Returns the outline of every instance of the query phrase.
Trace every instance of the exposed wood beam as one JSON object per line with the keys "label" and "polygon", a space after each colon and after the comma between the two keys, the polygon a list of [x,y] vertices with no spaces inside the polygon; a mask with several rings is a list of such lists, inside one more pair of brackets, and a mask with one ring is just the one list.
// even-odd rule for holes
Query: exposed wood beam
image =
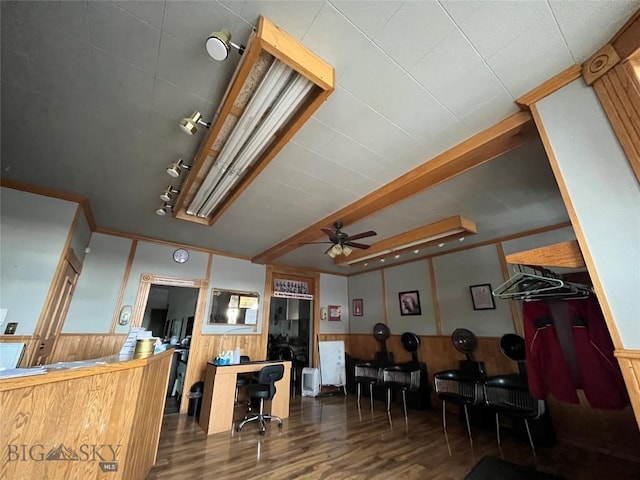
{"label": "exposed wood beam", "polygon": [[251,259],[255,263],[268,263],[298,248],[300,243],[312,242],[322,237],[321,228],[330,228],[335,221],[340,221],[346,226],[379,211],[404,199],[471,169],[526,143],[536,137],[537,133],[530,114],[523,111],[511,116],[424,163],[389,183],[290,237]]}
{"label": "exposed wood beam", "polygon": [[585,268],[585,263],[577,241],[573,240],[555,244],[506,255],[506,262],[512,264],[518,264],[553,267]]}
{"label": "exposed wood beam", "polygon": [[573,65],[566,69],[515,100],[519,107],[524,110],[529,110],[530,105],[535,103],[577,79],[581,77],[581,71],[582,67],[579,65]]}

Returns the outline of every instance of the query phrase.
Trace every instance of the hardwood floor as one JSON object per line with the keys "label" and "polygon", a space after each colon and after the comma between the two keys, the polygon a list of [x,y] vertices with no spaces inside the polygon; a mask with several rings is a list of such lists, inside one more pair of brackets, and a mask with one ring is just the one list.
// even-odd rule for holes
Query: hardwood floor
{"label": "hardwood floor", "polygon": [[[448,415],[448,429],[452,452],[450,457],[443,433],[439,408],[423,411],[409,410],[409,421],[406,429],[401,404],[394,405],[392,427],[387,418],[385,404],[376,401],[373,419],[368,408],[368,399],[363,399],[362,419],[359,418],[355,395],[317,398],[297,397],[291,399],[291,414],[280,431],[275,424],[268,425],[264,438],[256,434],[258,426],[249,424],[241,433],[229,432],[207,437],[193,418],[178,414],[165,416],[156,465],[147,480],[190,479],[242,480],[247,479],[324,479],[345,480],[408,479],[461,480],[484,455],[500,457],[494,432],[477,428],[473,429],[474,446],[471,450],[464,424],[454,415]],[[640,480],[640,464],[562,445],[550,448],[538,448],[538,469],[570,479],[583,480]],[[502,434],[502,451],[505,460],[524,465],[532,465],[531,451],[527,442],[513,437],[507,429]]]}

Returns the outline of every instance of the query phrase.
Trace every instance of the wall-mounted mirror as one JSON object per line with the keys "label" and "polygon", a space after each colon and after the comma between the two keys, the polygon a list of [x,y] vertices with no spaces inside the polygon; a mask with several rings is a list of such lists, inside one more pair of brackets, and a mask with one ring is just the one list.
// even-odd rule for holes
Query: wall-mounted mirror
{"label": "wall-mounted mirror", "polygon": [[259,294],[256,292],[237,291],[213,288],[211,296],[211,312],[208,321],[209,324],[227,324],[256,325],[257,321],[259,301]]}

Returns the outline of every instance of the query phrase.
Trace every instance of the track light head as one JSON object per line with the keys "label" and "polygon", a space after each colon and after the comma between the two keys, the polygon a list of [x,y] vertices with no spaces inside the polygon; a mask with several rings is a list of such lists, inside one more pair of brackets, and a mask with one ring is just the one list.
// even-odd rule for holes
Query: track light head
{"label": "track light head", "polygon": [[208,54],[216,61],[223,61],[227,59],[231,47],[236,48],[241,56],[244,52],[245,46],[241,45],[237,45],[231,42],[231,33],[226,29],[223,30],[211,33],[206,40],[205,45]]}
{"label": "track light head", "polygon": [[178,194],[181,191],[174,189],[172,185],[169,185],[162,193],[160,196],[160,199],[165,202],[170,202],[172,199],[174,194]]}
{"label": "track light head", "polygon": [[166,170],[167,174],[173,178],[178,178],[181,174],[183,170],[190,170],[191,166],[184,164],[183,160],[180,158],[175,162],[168,166]]}
{"label": "track light head", "polygon": [[179,123],[180,126],[184,132],[190,135],[194,135],[198,129],[198,124],[209,128],[211,124],[202,120],[202,115],[199,111],[194,111],[191,116],[182,118]]}
{"label": "track light head", "polygon": [[165,203],[160,207],[156,209],[155,213],[160,216],[164,216],[168,213],[166,212],[170,212],[173,210],[173,206],[167,203]]}

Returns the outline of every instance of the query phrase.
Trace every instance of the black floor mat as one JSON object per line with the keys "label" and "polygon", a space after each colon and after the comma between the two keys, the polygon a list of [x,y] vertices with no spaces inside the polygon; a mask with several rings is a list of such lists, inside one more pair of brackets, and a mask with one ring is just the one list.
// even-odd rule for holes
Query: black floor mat
{"label": "black floor mat", "polygon": [[565,480],[560,477],[540,471],[536,471],[532,466],[522,466],[497,458],[489,456],[484,456],[465,477],[465,480]]}

